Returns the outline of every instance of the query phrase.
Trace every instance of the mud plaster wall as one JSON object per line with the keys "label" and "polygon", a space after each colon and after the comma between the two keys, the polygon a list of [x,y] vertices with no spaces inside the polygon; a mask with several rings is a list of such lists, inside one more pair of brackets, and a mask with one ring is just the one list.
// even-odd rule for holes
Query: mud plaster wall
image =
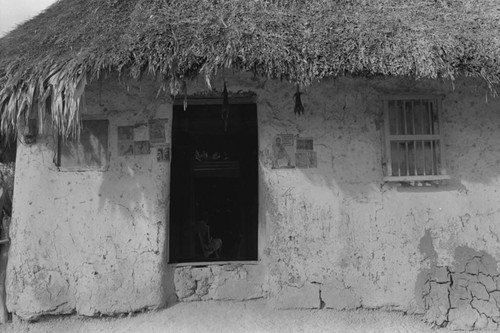
{"label": "mud plaster wall", "polygon": [[[14,240],[9,267],[9,310],[24,314],[69,311],[74,308],[81,313],[124,311],[160,303],[162,283],[174,283],[179,300],[268,298],[278,308],[315,308],[323,306],[339,309],[359,307],[394,309],[420,313],[429,308],[425,299],[430,272],[436,267],[452,267],[456,259],[456,248],[464,247],[490,255],[494,263],[500,258],[499,233],[500,202],[498,193],[500,157],[500,103],[498,99],[486,102],[485,91],[480,82],[456,82],[454,91],[450,83],[393,79],[358,79],[344,78],[324,81],[306,89],[302,98],[306,112],[301,118],[293,115],[293,85],[242,75],[225,74],[229,91],[250,90],[257,94],[259,133],[259,262],[253,265],[170,266],[163,270],[167,257],[164,246],[168,193],[168,170],[156,164],[153,157],[120,158],[112,153],[110,171],[106,173],[61,174],[49,169],[52,154],[49,141],[20,148],[16,178],[15,217],[11,236]],[[446,95],[443,102],[444,161],[452,180],[438,187],[402,187],[382,183],[382,106],[380,95],[396,93],[438,93]],[[103,83],[99,106],[111,116],[111,138],[117,121],[140,118],[139,111],[155,110],[160,103],[155,98],[157,85],[147,81],[126,89],[115,84]],[[318,168],[272,170],[272,144],[274,136],[283,133],[314,138],[314,148],[318,156]],[[69,191],[76,178],[86,203],[74,213],[66,211],[77,201]],[[189,83],[189,93],[200,92],[206,87],[201,81]],[[176,272],[166,281],[162,276],[171,269]],[[222,78],[212,83],[219,90],[222,86]],[[68,202],[59,205],[57,197]],[[133,234],[133,246],[127,243]],[[57,210],[45,209],[56,204]]]}
{"label": "mud plaster wall", "polygon": [[157,99],[154,87],[125,86],[117,84],[116,78],[104,86],[97,84],[88,88],[86,92],[87,114],[103,116],[109,120],[109,167],[107,171],[87,171],[77,172],[59,171],[53,162],[56,141],[52,135],[42,135],[34,145],[19,145],[17,153],[17,168],[15,178],[14,214],[10,235],[13,240],[9,255],[7,282],[8,295],[7,300],[8,309],[22,318],[29,319],[44,314],[78,313],[83,315],[110,314],[156,307],[164,303],[164,271],[166,219],[168,212],[169,164],[156,162],[156,154],[131,156],[117,156],[117,127],[144,122],[151,118],[168,118],[171,114],[171,106],[162,99]]}
{"label": "mud plaster wall", "polygon": [[[294,87],[288,84],[261,80],[234,80],[227,82],[233,91],[251,89],[258,95],[260,166],[261,260],[268,273],[264,289],[273,304],[279,307],[330,307],[340,309],[362,306],[373,308],[379,307],[419,312],[425,309],[420,280],[424,270],[435,265],[450,266],[455,262],[456,247],[463,246],[490,254],[497,260],[499,256],[498,223],[500,205],[498,193],[500,156],[499,151],[500,104],[498,100],[487,101],[484,91],[478,82],[457,82],[454,91],[450,83],[388,79],[360,80],[344,78],[322,82],[307,89],[303,97],[306,116],[294,117],[292,98]],[[445,95],[443,103],[444,162],[453,180],[439,187],[403,188],[382,182],[381,95],[395,93],[436,93]],[[287,169],[275,170],[271,168],[273,136],[285,133],[314,138],[314,149],[318,155],[318,169]],[[434,259],[419,245],[426,234],[436,253]]]}

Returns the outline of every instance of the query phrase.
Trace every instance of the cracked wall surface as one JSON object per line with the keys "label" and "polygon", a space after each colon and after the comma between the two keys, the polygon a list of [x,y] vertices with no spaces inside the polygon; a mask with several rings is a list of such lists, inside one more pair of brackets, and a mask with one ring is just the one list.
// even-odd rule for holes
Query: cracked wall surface
{"label": "cracked wall surface", "polygon": [[[454,88],[448,83],[424,80],[417,81],[395,78],[356,79],[346,77],[323,81],[304,89],[303,100],[306,114],[297,118],[293,112],[294,85],[241,74],[226,73],[213,81],[214,88],[221,88],[225,79],[229,91],[254,91],[257,97],[259,156],[259,262],[228,269],[215,264],[204,267],[166,265],[168,258],[165,239],[168,229],[169,167],[156,163],[155,156],[119,157],[112,149],[109,172],[60,173],[50,168],[54,143],[50,137],[42,138],[34,146],[21,146],[19,151],[11,251],[12,260],[9,264],[9,310],[26,315],[77,311],[85,314],[127,311],[160,304],[171,283],[179,300],[268,298],[278,308],[381,308],[421,313],[435,309],[423,301],[422,292],[427,272],[434,267],[453,267],[457,248],[466,247],[489,255],[495,260],[500,259],[500,200],[498,195],[500,155],[500,100],[487,100],[478,81],[456,81]],[[451,180],[438,186],[404,186],[383,183],[383,125],[381,94],[443,94],[443,159]],[[170,110],[170,101],[156,100],[157,83],[146,79],[140,82],[119,84],[112,80],[92,84],[88,90],[88,107],[110,117],[110,138],[116,137],[116,126],[133,124],[160,110]],[[273,139],[278,133],[313,138],[318,168],[302,169],[272,169]],[[201,79],[188,84],[189,93],[198,93],[206,87]],[[446,283],[428,282],[440,286],[445,290]]]}
{"label": "cracked wall surface", "polygon": [[422,273],[425,275],[421,292],[426,312],[425,319],[429,322],[441,327],[445,326],[452,329],[467,330],[483,329],[498,330],[500,322],[500,275],[497,262],[492,256],[482,251],[476,251],[462,245],[455,250],[455,260],[452,266],[434,266]]}

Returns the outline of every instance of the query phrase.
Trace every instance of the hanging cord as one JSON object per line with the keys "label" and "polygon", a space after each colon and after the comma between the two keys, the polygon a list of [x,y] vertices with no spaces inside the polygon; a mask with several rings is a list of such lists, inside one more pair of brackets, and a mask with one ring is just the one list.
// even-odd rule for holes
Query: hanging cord
{"label": "hanging cord", "polygon": [[183,102],[183,110],[186,111],[188,103],[187,96],[187,84],[185,80],[183,82],[182,88],[184,97]]}
{"label": "hanging cord", "polygon": [[228,119],[229,115],[229,109],[228,94],[226,84],[226,82],[224,82],[224,89],[222,94],[223,98],[223,102],[221,114],[221,117],[224,123],[224,131],[227,132]]}

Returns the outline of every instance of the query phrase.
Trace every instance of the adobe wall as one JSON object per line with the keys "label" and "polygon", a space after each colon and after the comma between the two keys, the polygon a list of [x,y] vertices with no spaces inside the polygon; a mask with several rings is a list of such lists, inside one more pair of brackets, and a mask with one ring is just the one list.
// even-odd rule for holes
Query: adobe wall
{"label": "adobe wall", "polygon": [[88,88],[86,101],[89,115],[103,115],[109,119],[109,167],[107,171],[59,171],[54,162],[57,140],[51,135],[39,136],[34,145],[18,145],[15,180],[14,213],[10,234],[12,241],[9,256],[7,280],[7,303],[9,311],[25,319],[31,319],[46,314],[78,313],[84,315],[113,314],[157,307],[166,303],[165,262],[165,242],[168,211],[169,165],[157,162],[156,155],[119,156],[117,152],[117,126],[132,125],[145,122],[152,118],[169,118],[172,106],[164,99],[156,99],[156,86],[129,87],[129,91],[117,83],[116,77],[108,87],[100,89],[99,84]]}
{"label": "adobe wall", "polygon": [[[157,84],[149,81],[129,83],[129,89],[116,83],[94,84],[88,91],[88,105],[91,110],[105,112],[111,119],[111,166],[108,172],[61,173],[52,167],[52,138],[40,138],[35,146],[19,146],[18,153],[11,250],[8,274],[8,309],[23,317],[75,311],[86,314],[125,312],[164,304],[171,291],[182,301],[224,299],[268,298],[271,305],[280,308],[380,308],[427,313],[427,319],[439,325],[453,324],[459,315],[450,310],[458,305],[439,303],[434,293],[454,294],[455,284],[449,279],[467,277],[464,288],[487,275],[498,281],[497,265],[500,255],[500,195],[500,100],[488,99],[481,82],[456,82],[453,90],[450,82],[343,78],[323,81],[307,88],[302,96],[306,114],[298,117],[293,114],[295,85],[245,75],[235,76],[228,74],[226,80],[229,91],[254,91],[257,95],[259,139],[259,262],[250,264],[207,265],[203,267],[166,266],[165,236],[168,229],[169,166],[155,161],[156,156],[116,157],[116,125],[144,121],[141,113],[172,112],[168,102],[156,100]],[[382,106],[380,94],[411,93],[443,93],[444,162],[452,180],[440,186],[403,187],[382,182]],[[273,169],[273,141],[279,133],[314,139],[317,168]],[[477,298],[490,306],[465,308],[469,321],[456,327],[497,327],[496,292],[491,285]],[[190,94],[205,88],[204,82],[189,83]],[[472,261],[481,267],[473,274],[463,274]],[[212,84],[220,90],[223,84],[220,78]]]}

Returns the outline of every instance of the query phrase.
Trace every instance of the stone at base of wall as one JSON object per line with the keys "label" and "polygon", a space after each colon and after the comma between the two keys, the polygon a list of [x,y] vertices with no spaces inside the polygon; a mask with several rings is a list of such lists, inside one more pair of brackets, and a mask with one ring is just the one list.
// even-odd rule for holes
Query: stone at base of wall
{"label": "stone at base of wall", "polygon": [[37,321],[41,317],[45,316],[58,315],[67,315],[77,313],[74,304],[66,302],[48,309],[45,309],[37,311],[33,311],[27,310],[28,311],[21,310],[16,311],[18,312],[13,313],[13,317],[26,321],[30,322]]}
{"label": "stone at base of wall", "polygon": [[176,268],[174,274],[174,281],[176,293],[179,300],[184,302],[206,300],[238,300],[240,301],[254,299],[263,297],[262,280],[264,275],[260,266],[232,264],[226,265],[213,265],[201,267],[184,266]]}
{"label": "stone at base of wall", "polygon": [[321,304],[319,296],[320,286],[321,285],[308,282],[306,282],[303,286],[299,287],[284,286],[278,294],[270,300],[270,305],[275,308],[280,309],[299,309],[303,308],[310,309],[320,308]]}
{"label": "stone at base of wall", "polygon": [[357,308],[361,306],[361,298],[356,294],[355,294],[351,288],[346,287],[344,283],[338,280],[334,280],[321,285],[321,300],[325,303],[325,307],[337,310],[342,310],[353,309]]}
{"label": "stone at base of wall", "polygon": [[270,299],[270,305],[279,309],[314,309],[326,307],[328,309],[343,310],[355,309],[361,307],[361,297],[357,295],[354,291],[343,282],[337,279],[333,279],[324,283],[316,283],[306,282],[301,286],[283,286],[279,293]]}
{"label": "stone at base of wall", "polygon": [[[161,306],[157,305],[145,306],[141,308],[137,308],[133,310],[129,310],[121,309],[113,311],[101,312],[93,310],[78,309],[67,305],[63,304],[60,306],[53,310],[47,311],[41,311],[36,313],[30,312],[19,311],[15,313],[12,313],[12,322],[20,321],[31,322],[35,322],[45,317],[55,316],[76,315],[86,317],[111,316],[120,316],[124,314],[128,314],[135,313],[158,310],[159,309],[165,307],[165,305]],[[172,304],[176,303],[176,299],[172,299],[168,304]]]}

